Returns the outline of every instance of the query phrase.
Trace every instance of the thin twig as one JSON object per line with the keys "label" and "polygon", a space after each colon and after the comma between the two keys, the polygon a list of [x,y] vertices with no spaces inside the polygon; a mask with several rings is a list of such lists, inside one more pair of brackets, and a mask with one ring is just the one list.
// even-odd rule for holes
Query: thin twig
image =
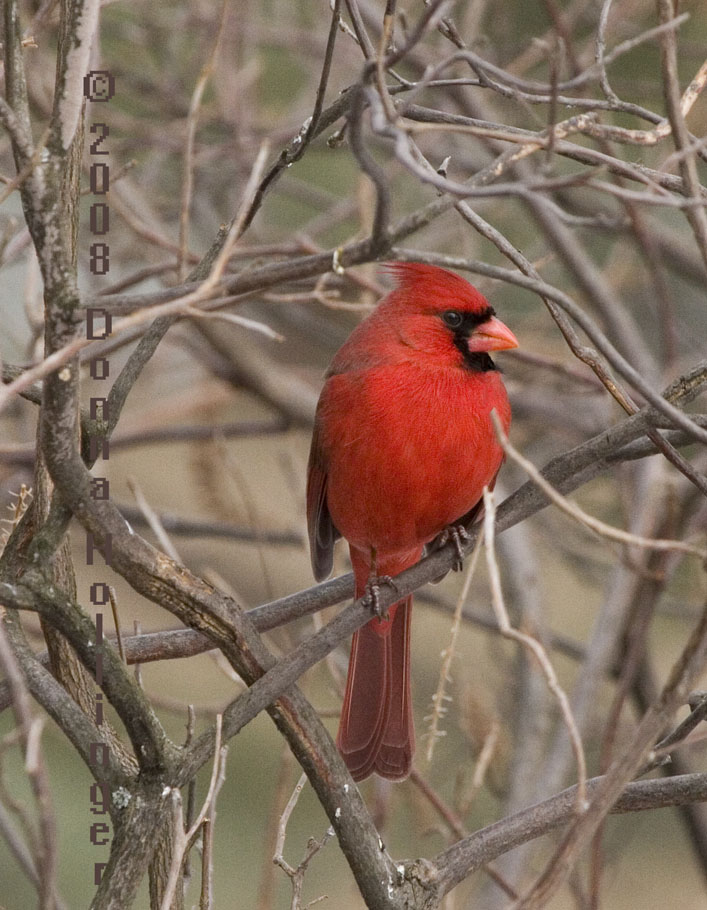
{"label": "thin twig", "polygon": [[112,585],[108,587],[109,593],[109,597],[116,635],[116,641],[117,647],[121,660],[127,664],[127,662],[121,629],[120,619],[115,589]]}
{"label": "thin twig", "polygon": [[548,687],[558,701],[562,716],[569,734],[577,766],[577,792],[575,810],[580,815],[586,808],[586,761],[580,736],[566,694],[560,685],[555,672],[544,648],[538,640],[512,627],[504,603],[498,564],[495,558],[494,538],[496,509],[493,494],[485,487],[484,494],[484,536],[494,612],[502,635],[523,645],[537,660],[546,679]]}
{"label": "thin twig", "polygon": [[430,720],[429,730],[425,734],[428,738],[426,761],[431,763],[435,745],[438,739],[445,735],[445,731],[438,729],[442,719],[448,711],[445,704],[450,698],[446,693],[447,684],[451,681],[451,666],[455,654],[456,642],[461,623],[462,611],[465,604],[477,564],[481,549],[482,536],[480,534],[473,550],[469,564],[465,573],[463,584],[455,606],[452,623],[450,641],[448,645],[441,653],[442,661],[437,688],[432,697],[432,714],[424,720]]}
{"label": "thin twig", "polygon": [[499,442],[507,456],[521,466],[537,486],[564,512],[574,518],[581,524],[589,528],[601,537],[628,545],[649,549],[681,552],[696,556],[704,562],[707,558],[707,550],[679,540],[654,539],[638,536],[609,525],[590,515],[557,491],[542,475],[533,464],[518,452],[509,441],[495,413],[491,417]]}
{"label": "thin twig", "polygon": [[291,880],[292,888],[292,895],[290,910],[306,910],[302,907],[301,900],[305,874],[312,859],[325,845],[330,838],[334,836],[334,829],[329,827],[320,841],[310,837],[304,857],[296,868],[290,865],[284,858],[284,848],[288,821],[295,807],[307,779],[306,774],[302,774],[291,795],[280,818],[275,852],[273,858],[273,863],[280,867]]}
{"label": "thin twig", "polygon": [[177,269],[179,280],[183,281],[186,276],[186,269],[190,207],[193,187],[194,144],[199,111],[204,91],[211,76],[219,49],[226,19],[227,3],[223,0],[218,28],[211,52],[199,75],[192,95],[188,112],[184,154],[184,165],[179,224],[179,246],[177,256]]}
{"label": "thin twig", "polygon": [[177,563],[184,564],[181,558],[165,530],[157,513],[152,508],[147,501],[137,481],[134,477],[130,476],[127,479],[127,484],[134,496],[138,506],[149,526],[157,538],[163,550]]}
{"label": "thin twig", "polygon": [[172,798],[174,833],[173,853],[168,876],[161,904],[161,910],[170,910],[185,854],[203,823],[207,815],[211,810],[223,780],[225,766],[226,748],[221,748],[222,715],[218,714],[216,718],[216,739],[214,747],[214,758],[208,791],[198,815],[188,831],[184,830],[181,794],[177,788],[172,790]]}
{"label": "thin twig", "polygon": [[33,860],[37,875],[36,884],[39,895],[39,910],[53,910],[57,868],[57,837],[52,795],[47,771],[40,748],[40,734],[45,721],[32,717],[29,694],[21,670],[10,645],[3,622],[0,616],[0,666],[10,685],[17,727],[17,735],[24,754],[25,770],[37,806],[38,816],[35,854]]}

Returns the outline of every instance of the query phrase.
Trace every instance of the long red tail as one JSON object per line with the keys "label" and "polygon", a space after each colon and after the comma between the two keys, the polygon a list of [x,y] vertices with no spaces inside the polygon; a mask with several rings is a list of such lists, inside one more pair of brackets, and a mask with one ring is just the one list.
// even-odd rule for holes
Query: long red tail
{"label": "long red tail", "polygon": [[[390,780],[401,780],[409,775],[414,749],[414,732],[410,688],[410,628],[412,596],[390,607],[388,620],[373,619],[353,635],[345,694],[337,739],[337,745],[354,780],[359,781],[374,772]],[[356,582],[356,598],[364,595],[369,569],[352,552]],[[402,567],[397,567],[389,571],[401,571]]]}

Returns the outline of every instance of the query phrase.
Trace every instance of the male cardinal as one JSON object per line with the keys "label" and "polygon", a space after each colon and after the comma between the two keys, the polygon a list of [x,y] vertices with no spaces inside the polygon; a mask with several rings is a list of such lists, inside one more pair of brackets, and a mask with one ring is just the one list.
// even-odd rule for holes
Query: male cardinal
{"label": "male cardinal", "polygon": [[[348,541],[355,578],[356,598],[370,593],[377,580],[395,575],[419,560],[424,546],[445,530],[467,522],[481,501],[484,486],[492,486],[504,457],[489,416],[493,408],[507,432],[511,414],[505,388],[489,352],[518,347],[516,337],[495,315],[487,300],[464,279],[444,269],[418,263],[389,264],[398,285],[352,333],[331,362],[318,404],[308,467],[307,512],[313,573],[319,582],[331,573],[334,541],[342,536]],[[386,617],[375,617],[354,634],[337,745],[355,781],[375,772],[394,781],[408,776],[415,747],[410,690],[410,626],[411,596],[391,606]]]}

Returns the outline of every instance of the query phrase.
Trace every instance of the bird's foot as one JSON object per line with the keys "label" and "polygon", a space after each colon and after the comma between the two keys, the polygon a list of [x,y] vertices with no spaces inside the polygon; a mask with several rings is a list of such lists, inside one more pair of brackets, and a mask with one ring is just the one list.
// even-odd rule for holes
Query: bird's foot
{"label": "bird's foot", "polygon": [[376,617],[381,620],[387,620],[388,616],[387,611],[384,612],[380,603],[380,588],[382,584],[390,585],[394,591],[398,592],[398,587],[393,578],[388,575],[372,575],[366,583],[364,598],[367,604]]}
{"label": "bird's foot", "polygon": [[451,541],[454,545],[456,552],[456,559],[453,566],[455,571],[461,571],[463,565],[464,551],[463,544],[469,542],[472,538],[466,529],[464,525],[459,524],[457,525],[451,525],[444,529],[437,539],[438,548],[441,548]]}

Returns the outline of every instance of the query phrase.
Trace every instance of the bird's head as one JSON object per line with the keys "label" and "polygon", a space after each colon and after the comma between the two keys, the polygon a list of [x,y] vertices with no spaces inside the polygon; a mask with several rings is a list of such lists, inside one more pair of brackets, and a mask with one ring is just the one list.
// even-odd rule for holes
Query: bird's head
{"label": "bird's head", "polygon": [[491,370],[495,368],[488,352],[510,349],[518,346],[517,339],[507,326],[496,317],[493,309],[484,296],[460,276],[438,267],[416,263],[391,263],[387,267],[396,278],[397,286],[382,305],[390,314],[400,341],[416,352],[416,357],[426,357],[443,364],[454,364],[481,371]]}

